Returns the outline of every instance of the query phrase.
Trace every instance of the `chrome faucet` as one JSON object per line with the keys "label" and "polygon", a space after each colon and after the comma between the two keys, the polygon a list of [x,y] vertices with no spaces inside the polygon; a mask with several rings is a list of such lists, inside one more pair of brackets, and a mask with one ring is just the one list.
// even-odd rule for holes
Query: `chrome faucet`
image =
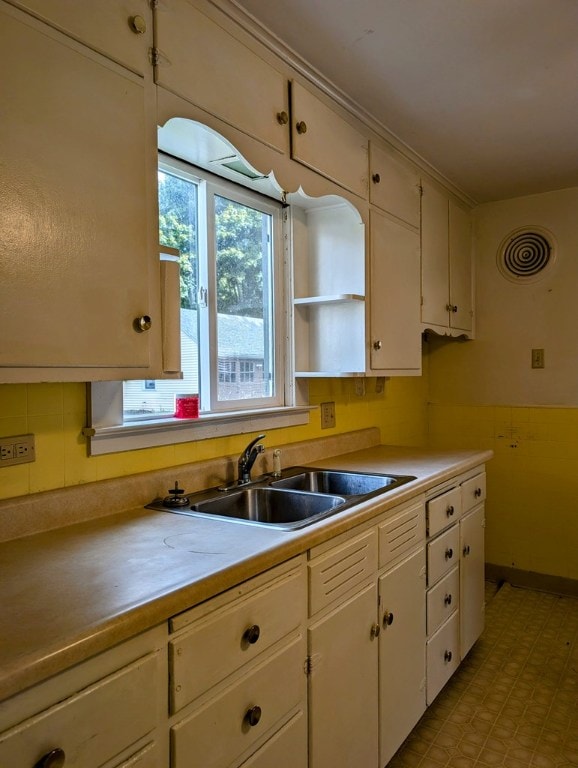
{"label": "chrome faucet", "polygon": [[265,435],[261,434],[249,443],[240,456],[238,460],[238,485],[243,485],[251,482],[251,470],[256,459],[259,454],[264,452],[265,446],[258,441],[264,439]]}

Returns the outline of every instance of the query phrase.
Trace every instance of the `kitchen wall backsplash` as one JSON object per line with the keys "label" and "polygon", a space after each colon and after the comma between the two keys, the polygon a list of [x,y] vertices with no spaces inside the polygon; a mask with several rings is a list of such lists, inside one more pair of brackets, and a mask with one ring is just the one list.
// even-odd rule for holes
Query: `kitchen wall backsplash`
{"label": "kitchen wall backsplash", "polygon": [[[86,422],[86,392],[84,384],[28,384],[0,385],[0,436],[34,433],[36,441],[36,462],[0,468],[0,499],[4,499],[64,487],[235,454],[241,451],[247,441],[247,435],[242,435],[92,457],[87,456],[86,440],[80,433]],[[327,379],[313,380],[310,385],[310,401],[312,405],[331,400],[336,403],[336,428],[321,430],[319,410],[312,411],[309,425],[269,431],[265,443],[269,446],[295,442],[376,426],[380,428],[382,442],[400,445],[424,445],[427,440],[427,375],[421,377],[386,380],[384,393],[376,393],[376,379],[365,379],[365,394],[358,396],[355,391],[355,381],[348,379]]]}

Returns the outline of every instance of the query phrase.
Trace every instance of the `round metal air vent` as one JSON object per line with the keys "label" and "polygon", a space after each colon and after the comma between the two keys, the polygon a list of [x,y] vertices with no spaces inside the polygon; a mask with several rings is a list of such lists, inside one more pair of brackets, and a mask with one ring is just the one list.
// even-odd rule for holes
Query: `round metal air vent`
{"label": "round metal air vent", "polygon": [[550,232],[538,227],[529,227],[516,230],[508,235],[502,242],[498,250],[497,259],[498,267],[503,276],[514,282],[530,282],[542,278],[553,263],[555,258],[554,239]]}

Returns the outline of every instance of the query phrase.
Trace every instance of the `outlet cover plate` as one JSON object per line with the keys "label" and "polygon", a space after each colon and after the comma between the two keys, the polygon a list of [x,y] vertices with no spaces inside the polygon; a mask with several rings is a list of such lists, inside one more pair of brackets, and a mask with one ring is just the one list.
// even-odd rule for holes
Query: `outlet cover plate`
{"label": "outlet cover plate", "polygon": [[0,468],[13,465],[34,462],[35,460],[35,442],[33,434],[22,435],[6,437],[0,437]]}

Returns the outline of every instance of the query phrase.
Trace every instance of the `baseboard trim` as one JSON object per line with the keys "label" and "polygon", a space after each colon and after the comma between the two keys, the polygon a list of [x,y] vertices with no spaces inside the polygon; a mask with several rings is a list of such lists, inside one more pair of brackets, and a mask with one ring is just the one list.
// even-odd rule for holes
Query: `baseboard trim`
{"label": "baseboard trim", "polygon": [[578,597],[578,580],[523,570],[511,567],[488,563],[485,563],[485,576],[488,581],[507,582],[514,586],[526,587],[556,594]]}

